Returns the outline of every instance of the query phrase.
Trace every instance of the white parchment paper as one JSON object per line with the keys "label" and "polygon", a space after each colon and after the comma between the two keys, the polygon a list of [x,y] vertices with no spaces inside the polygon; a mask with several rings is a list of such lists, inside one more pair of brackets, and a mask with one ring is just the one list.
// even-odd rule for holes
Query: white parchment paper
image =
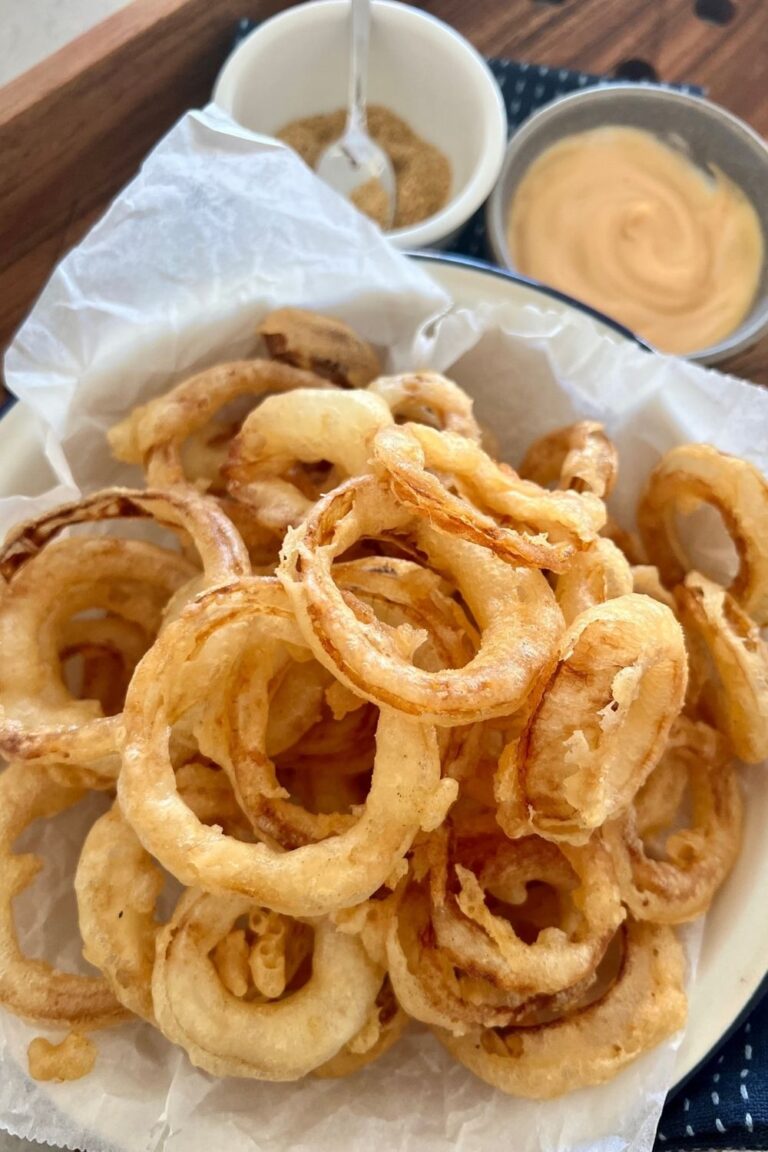
{"label": "white parchment paper", "polygon": [[[0,532],[68,493],[140,477],[109,458],[104,431],[130,408],[198,368],[253,351],[255,325],[266,311],[280,305],[304,306],[340,316],[385,351],[390,370],[430,366],[447,371],[476,397],[478,413],[493,429],[513,463],[533,436],[582,415],[602,419],[622,452],[622,471],[612,511],[629,526],[640,486],[661,451],[682,440],[705,440],[746,456],[768,472],[768,395],[739,381],[606,338],[588,318],[508,305],[455,308],[423,269],[389,247],[375,228],[321,183],[286,149],[237,127],[215,108],[185,117],[160,144],[102,221],[58,269],[6,357],[7,384],[35,415],[46,455],[60,483],[55,493],[29,501],[0,499]],[[484,1152],[502,1145],[520,1152],[648,1152],[674,1065],[676,1041],[649,1053],[607,1085],[544,1104],[513,1100],[489,1088],[451,1060],[427,1033],[415,1027],[390,1054],[351,1080],[278,1085],[215,1080],[197,1071],[151,1027],[138,1023],[95,1035],[100,1057],[92,1076],[61,1087],[34,1084],[26,1077],[26,1046],[36,1030],[0,1012],[0,1126],[17,1135],[89,1152],[338,1152],[339,1148],[410,1152]],[[17,904],[20,937],[31,953],[82,969],[70,882],[84,828],[92,815],[87,806],[25,833],[23,848],[44,853],[48,868]]]}

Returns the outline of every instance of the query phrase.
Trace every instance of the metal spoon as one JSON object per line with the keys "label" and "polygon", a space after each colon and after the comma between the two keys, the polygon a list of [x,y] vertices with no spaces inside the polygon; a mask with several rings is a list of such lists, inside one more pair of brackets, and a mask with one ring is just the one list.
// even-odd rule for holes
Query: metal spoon
{"label": "metal spoon", "polygon": [[377,220],[383,228],[390,228],[394,219],[395,201],[395,176],[389,156],[370,138],[367,129],[366,103],[371,9],[370,0],[351,0],[351,23],[350,68],[347,120],[343,136],[323,152],[316,167],[317,174],[347,199],[366,182],[375,181],[380,185],[380,209],[377,213]]}

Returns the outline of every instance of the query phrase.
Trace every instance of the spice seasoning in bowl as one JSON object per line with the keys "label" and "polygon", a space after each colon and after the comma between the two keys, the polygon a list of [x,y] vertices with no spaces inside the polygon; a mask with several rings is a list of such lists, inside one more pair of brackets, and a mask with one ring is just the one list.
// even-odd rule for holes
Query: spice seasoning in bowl
{"label": "spice seasoning in bowl", "polygon": [[[403,228],[420,222],[437,213],[447,202],[451,188],[451,169],[449,161],[439,149],[415,133],[406,122],[385,107],[373,105],[368,108],[368,129],[371,136],[388,154],[392,162],[396,179],[396,206],[394,228]],[[308,165],[314,169],[322,152],[343,134],[347,110],[340,109],[331,113],[302,118],[286,124],[276,133],[277,137],[297,151]],[[378,222],[382,219],[382,191],[374,180],[360,188],[352,197],[359,209]]]}
{"label": "spice seasoning in bowl", "polygon": [[751,308],[758,288],[763,260],[763,238],[756,210],[740,188],[715,166],[710,177],[681,153],[647,131],[629,126],[605,126],[565,137],[542,152],[524,174],[509,208],[507,244],[519,271],[546,282],[615,317],[662,350],[684,354],[718,341],[735,330]]}

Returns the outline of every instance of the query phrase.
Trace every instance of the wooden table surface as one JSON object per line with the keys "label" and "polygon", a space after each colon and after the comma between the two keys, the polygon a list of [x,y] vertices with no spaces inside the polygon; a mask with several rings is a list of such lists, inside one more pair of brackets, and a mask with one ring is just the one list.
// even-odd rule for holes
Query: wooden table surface
{"label": "wooden table surface", "polygon": [[[186,108],[206,102],[214,76],[226,56],[238,17],[261,19],[288,5],[275,0],[136,0],[132,4],[0,91],[0,348],[6,345],[54,266],[137,169],[143,156]],[[503,0],[429,0],[419,5],[455,26],[483,53],[612,75],[655,76],[664,81],[688,81],[704,86],[711,97],[768,136],[768,0]],[[768,384],[768,339],[723,367]]]}

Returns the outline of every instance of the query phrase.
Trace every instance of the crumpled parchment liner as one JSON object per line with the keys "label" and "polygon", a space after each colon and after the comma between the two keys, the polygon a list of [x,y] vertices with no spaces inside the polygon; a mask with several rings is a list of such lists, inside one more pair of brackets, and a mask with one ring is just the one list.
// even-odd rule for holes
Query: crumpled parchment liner
{"label": "crumpled parchment liner", "polygon": [[[47,458],[65,489],[139,480],[136,472],[110,461],[103,432],[130,407],[204,365],[250,353],[256,321],[275,305],[302,305],[339,315],[388,352],[387,369],[433,367],[448,371],[476,397],[479,416],[490,424],[513,463],[533,436],[580,415],[603,419],[622,451],[622,472],[612,510],[629,525],[640,485],[661,451],[680,440],[707,440],[768,467],[768,395],[744,383],[605,338],[589,319],[516,306],[481,304],[476,310],[454,309],[421,268],[391,249],[376,231],[285,149],[241,130],[214,108],[186,116],[160,144],[106,216],[57,270],[6,358],[8,386],[36,413]],[[331,1152],[360,1146],[375,1152],[484,1152],[505,1143],[517,1152],[649,1152],[666,1090],[672,1081],[677,1039],[644,1056],[609,1084],[542,1104],[513,1100],[488,1087],[452,1061],[427,1032],[415,1027],[390,1054],[352,1079],[281,1085],[215,1080],[191,1068],[185,1056],[141,1022],[93,1035],[100,1055],[91,1077],[62,1086],[31,1084],[26,1075],[26,1045],[38,1031],[0,1012],[0,1126],[18,1135],[86,1152]],[[64,898],[82,831],[74,817],[32,830],[61,863],[45,897],[20,900],[20,935],[52,959],[76,953],[76,930]],[[0,531],[51,503],[0,499]],[[696,928],[686,933],[692,962],[700,934]],[[48,915],[54,906],[71,917]]]}

